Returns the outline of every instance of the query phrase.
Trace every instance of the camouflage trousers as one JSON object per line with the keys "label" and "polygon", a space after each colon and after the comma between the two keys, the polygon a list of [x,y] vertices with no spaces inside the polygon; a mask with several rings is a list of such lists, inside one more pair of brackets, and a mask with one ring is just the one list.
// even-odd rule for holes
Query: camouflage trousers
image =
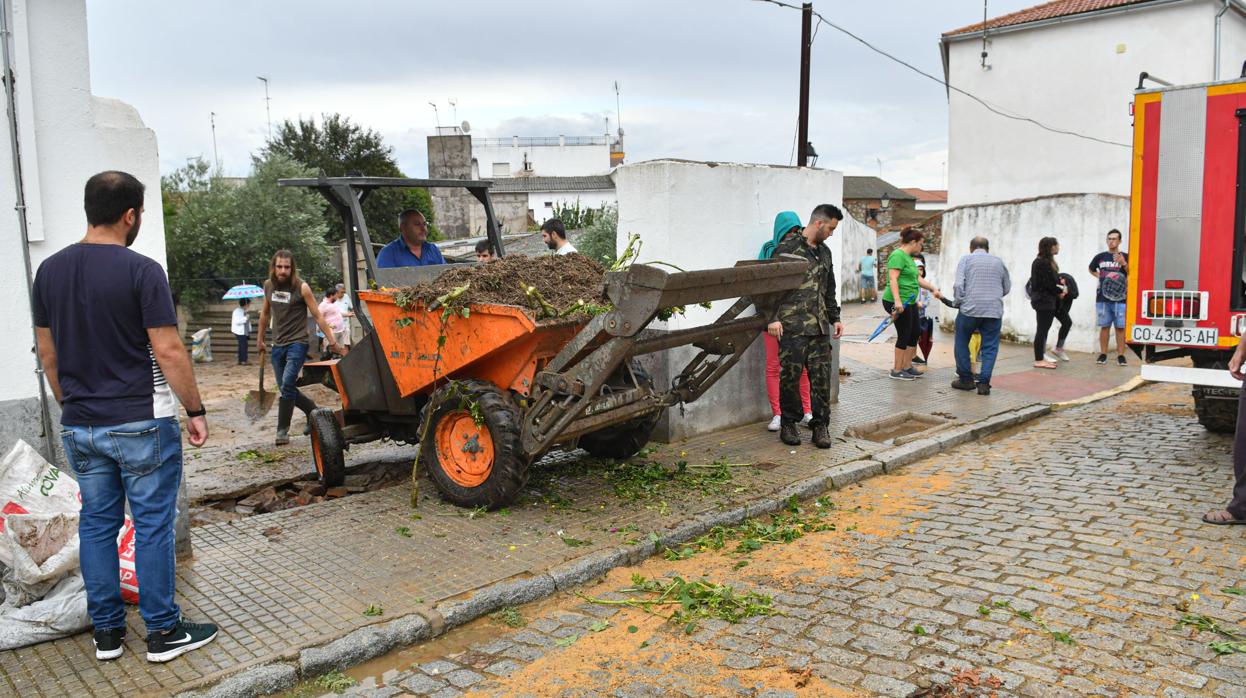
{"label": "camouflage trousers", "polygon": [[807,369],[809,378],[812,417],[811,426],[829,426],[829,419],[831,376],[831,345],[829,335],[798,335],[785,333],[779,340],[779,390],[782,421],[794,423],[801,421],[803,417],[799,386],[802,370]]}

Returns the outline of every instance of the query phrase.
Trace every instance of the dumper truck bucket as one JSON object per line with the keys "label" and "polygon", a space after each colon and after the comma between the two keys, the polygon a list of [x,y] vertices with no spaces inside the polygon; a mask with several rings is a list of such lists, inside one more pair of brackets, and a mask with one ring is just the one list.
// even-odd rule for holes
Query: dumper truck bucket
{"label": "dumper truck bucket", "polygon": [[[782,256],[774,260],[741,261],[735,267],[672,273],[653,266],[639,265],[606,275],[605,289],[614,309],[593,319],[536,375],[530,406],[522,423],[523,448],[530,454],[541,454],[553,444],[673,405],[697,399],[738,361],[755,338],[773,318],[780,302],[802,282],[809,263],[797,257]],[[636,356],[691,345],[700,350],[666,389],[647,393],[637,389],[628,400],[614,394],[602,395],[602,389],[611,375]],[[664,309],[736,297],[736,302],[711,324],[671,331],[644,332]],[[753,315],[743,316],[750,307],[756,308]]]}

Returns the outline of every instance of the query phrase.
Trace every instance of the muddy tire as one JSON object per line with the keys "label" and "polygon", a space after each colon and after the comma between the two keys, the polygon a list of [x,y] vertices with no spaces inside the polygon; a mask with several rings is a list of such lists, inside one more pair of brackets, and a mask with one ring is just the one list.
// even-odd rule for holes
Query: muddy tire
{"label": "muddy tire", "polygon": [[[649,415],[582,436],[579,441],[579,447],[596,457],[617,460],[625,460],[639,453],[649,441],[661,416],[661,410]],[[652,379],[635,361],[632,366],[632,371],[641,387],[652,388]],[[631,379],[622,370],[607,384],[615,387],[630,388]]]}
{"label": "muddy tire", "polygon": [[[1234,397],[1224,397],[1223,393],[1233,389],[1217,388],[1195,385],[1192,391],[1195,408],[1199,423],[1212,433],[1227,434],[1233,434],[1236,428],[1238,413],[1238,400]],[[1212,395],[1213,391],[1217,396]]]}
{"label": "muddy tire", "polygon": [[424,419],[428,420],[427,443],[420,446],[420,463],[445,499],[459,506],[497,508],[511,503],[526,483],[529,463],[522,450],[518,411],[509,396],[490,382],[477,380],[462,380],[437,389],[424,411]]}
{"label": "muddy tire", "polygon": [[[1239,389],[1196,385],[1191,390],[1199,423],[1212,433],[1233,434],[1236,428],[1238,408]],[[1225,371],[1228,367],[1229,352],[1217,352],[1213,354],[1194,355],[1194,364],[1196,368]]]}
{"label": "muddy tire", "polygon": [[345,443],[341,427],[337,420],[334,410],[327,408],[317,408],[308,415],[309,422],[312,459],[321,483],[328,487],[336,487],[343,484],[345,475],[344,458]]}

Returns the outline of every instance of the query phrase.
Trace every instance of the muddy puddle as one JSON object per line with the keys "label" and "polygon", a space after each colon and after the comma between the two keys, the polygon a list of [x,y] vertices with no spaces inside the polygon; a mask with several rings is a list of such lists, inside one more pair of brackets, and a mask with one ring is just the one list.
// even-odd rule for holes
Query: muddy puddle
{"label": "muddy puddle", "polygon": [[888,445],[900,445],[925,436],[930,432],[953,424],[956,417],[943,413],[930,415],[908,412],[878,420],[850,427],[843,432],[846,436]]}

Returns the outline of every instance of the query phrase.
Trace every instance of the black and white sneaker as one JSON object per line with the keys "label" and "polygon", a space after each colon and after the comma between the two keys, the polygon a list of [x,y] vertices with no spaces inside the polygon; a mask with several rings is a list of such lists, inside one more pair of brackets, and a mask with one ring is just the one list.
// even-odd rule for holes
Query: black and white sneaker
{"label": "black and white sneaker", "polygon": [[147,661],[152,662],[166,662],[190,651],[206,645],[217,637],[218,629],[216,625],[204,623],[190,623],[180,619],[177,624],[167,631],[151,633],[147,639]]}
{"label": "black and white sneaker", "polygon": [[1097,356],[1096,363],[1100,365],[1103,365],[1107,363],[1107,355],[1102,353]]}
{"label": "black and white sneaker", "polygon": [[1118,355],[1117,360],[1118,365],[1123,367],[1128,365],[1127,361],[1124,355]]}
{"label": "black and white sneaker", "polygon": [[905,371],[901,370],[902,371],[891,370],[888,376],[892,379],[907,381],[911,381],[915,380],[914,376]]}
{"label": "black and white sneaker", "polygon": [[126,634],[126,627],[107,629],[95,629],[94,634],[95,655],[98,660],[111,660],[120,657],[124,651],[124,641]]}

